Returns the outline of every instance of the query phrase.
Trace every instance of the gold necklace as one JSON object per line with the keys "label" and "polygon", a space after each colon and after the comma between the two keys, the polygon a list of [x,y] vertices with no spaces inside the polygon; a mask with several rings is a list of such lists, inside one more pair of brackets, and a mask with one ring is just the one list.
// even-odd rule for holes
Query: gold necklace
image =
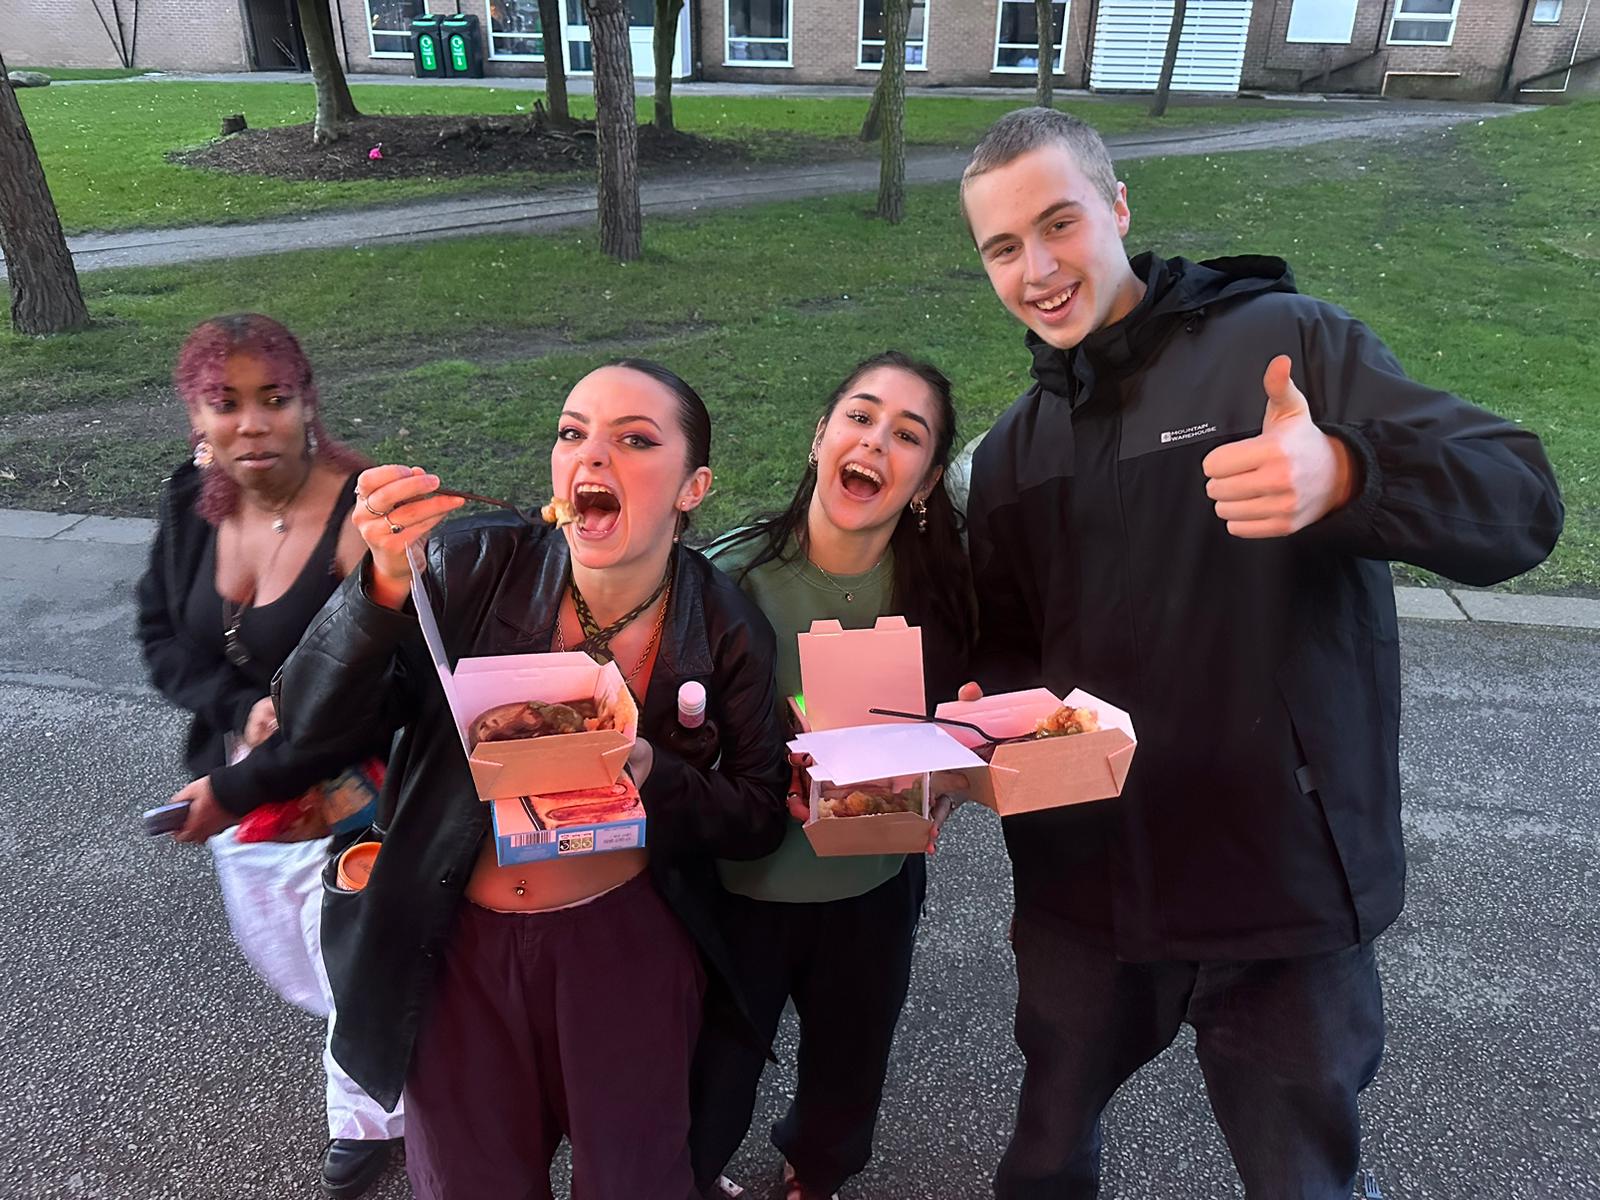
{"label": "gold necklace", "polygon": [[[662,594],[656,619],[649,639],[635,665],[625,676],[625,682],[632,688],[638,674],[654,653],[664,627],[664,623],[671,596],[671,585],[669,581]],[[555,628],[556,651],[565,652],[567,648],[564,637],[560,608],[558,604]]]}
{"label": "gold necklace", "polygon": [[[831,574],[810,558],[808,553],[806,561],[825,578],[828,582],[843,598],[847,603],[855,601],[853,590],[847,589]],[[885,556],[881,556],[879,560],[862,575],[863,579],[869,578],[881,567]]]}

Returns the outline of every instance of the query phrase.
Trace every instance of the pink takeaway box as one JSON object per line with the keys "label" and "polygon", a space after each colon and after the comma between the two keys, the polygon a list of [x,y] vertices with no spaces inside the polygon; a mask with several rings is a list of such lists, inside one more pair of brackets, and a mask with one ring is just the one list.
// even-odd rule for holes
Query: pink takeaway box
{"label": "pink takeaway box", "polygon": [[[1003,741],[995,748],[986,773],[970,778],[970,795],[1003,816],[1111,798],[1120,795],[1137,745],[1130,714],[1079,689],[1060,699],[1044,688],[990,696],[971,702],[953,701],[938,705],[935,716],[974,724],[996,739],[1023,738],[1030,740]],[[1100,730],[1080,734],[1032,739],[1037,723],[1065,705],[1097,711]],[[970,748],[984,744],[979,734],[959,726],[944,726],[954,738]]]}
{"label": "pink takeaway box", "polygon": [[[809,754],[814,761],[805,833],[818,856],[922,852],[926,847],[932,824],[929,813],[932,772],[954,771],[980,776],[986,768],[981,759],[940,726],[871,713],[874,708],[914,713],[925,712],[920,628],[909,627],[902,616],[880,617],[872,629],[844,630],[838,621],[818,621],[797,637],[805,708],[792,707],[802,733],[788,744],[792,751]],[[919,811],[831,817],[819,815],[823,791],[882,784],[897,792],[918,791]]]}
{"label": "pink takeaway box", "polygon": [[[607,787],[617,782],[636,740],[638,708],[616,664],[599,665],[582,652],[517,654],[461,658],[451,668],[423,577],[425,564],[418,553],[412,553],[412,595],[417,615],[460,737],[480,800],[491,801]],[[618,728],[470,745],[469,731],[473,721],[492,706],[522,701],[563,702],[591,697],[601,710],[614,706]]]}

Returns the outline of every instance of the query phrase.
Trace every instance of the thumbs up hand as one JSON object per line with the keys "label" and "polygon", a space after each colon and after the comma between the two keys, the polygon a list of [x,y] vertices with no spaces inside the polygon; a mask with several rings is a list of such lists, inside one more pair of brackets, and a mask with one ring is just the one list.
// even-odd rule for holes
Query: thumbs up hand
{"label": "thumbs up hand", "polygon": [[1263,381],[1267,400],[1261,435],[1222,446],[1208,454],[1201,465],[1208,479],[1206,490],[1229,533],[1242,538],[1284,537],[1310,525],[1351,500],[1358,482],[1350,449],[1339,439],[1321,432],[1313,421],[1307,400],[1291,379],[1291,358],[1281,354],[1268,365]]}

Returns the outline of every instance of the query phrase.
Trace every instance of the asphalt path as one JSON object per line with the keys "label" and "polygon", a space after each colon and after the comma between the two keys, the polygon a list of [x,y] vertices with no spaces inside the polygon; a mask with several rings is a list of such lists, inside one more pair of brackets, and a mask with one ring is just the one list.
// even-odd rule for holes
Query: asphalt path
{"label": "asphalt path", "polygon": [[[7,817],[0,830],[0,1196],[39,1200],[317,1197],[322,1128],[319,1023],[280,1002],[253,977],[229,938],[206,851],[143,838],[134,817],[181,785],[181,718],[145,688],[132,636],[132,586],[146,554],[137,542],[0,539],[0,794]],[[1421,620],[1403,623],[1405,829],[1411,864],[1407,910],[1379,943],[1390,1030],[1386,1064],[1364,1100],[1365,1161],[1387,1197],[1452,1200],[1600,1197],[1600,1005],[1596,985],[1600,735],[1600,632]],[[858,1200],[980,1200],[1007,1139],[1022,1067],[1009,1035],[1014,981],[1004,934],[1011,892],[997,821],[984,810],[962,810],[947,830],[932,870],[910,1001],[901,1024],[872,1166],[844,1191]],[[1116,1097],[1107,1115],[1106,1196],[1182,1200],[1241,1195],[1185,1036]],[[765,1081],[755,1125],[731,1171],[758,1200],[777,1200],[778,1157],[765,1138],[793,1086],[793,1019]],[[393,1200],[411,1194],[398,1168],[371,1194]]]}

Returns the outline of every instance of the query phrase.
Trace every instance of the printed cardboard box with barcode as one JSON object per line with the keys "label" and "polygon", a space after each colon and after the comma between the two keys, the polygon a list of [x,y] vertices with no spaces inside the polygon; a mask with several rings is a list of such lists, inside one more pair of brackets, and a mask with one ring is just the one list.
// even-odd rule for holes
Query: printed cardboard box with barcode
{"label": "printed cardboard box with barcode", "polygon": [[[1134,728],[1128,713],[1080,689],[1062,698],[1043,688],[993,695],[971,702],[953,701],[938,705],[935,716],[977,727],[946,726],[953,737],[974,750],[992,748],[988,771],[971,779],[970,795],[1003,816],[1112,798],[1120,795],[1137,746]],[[1094,711],[1098,728],[1093,731],[1046,737],[1038,736],[1039,725],[1064,707]]]}
{"label": "printed cardboard box with barcode", "polygon": [[908,626],[903,617],[880,617],[872,629],[844,630],[839,621],[817,621],[798,641],[804,704],[793,709],[801,733],[788,745],[813,759],[806,835],[818,856],[922,852],[931,830],[932,773],[941,772],[984,773],[983,760],[938,725],[881,714],[873,709],[922,715],[925,705],[920,628]]}
{"label": "printed cardboard box with barcode", "polygon": [[632,781],[625,775],[607,787],[492,801],[492,820],[498,864],[505,866],[643,847],[645,843],[646,815]]}
{"label": "printed cardboard box with barcode", "polygon": [[[423,635],[435,664],[480,799],[490,802],[519,802],[526,798],[536,817],[541,803],[560,793],[596,793],[633,785],[620,777],[636,739],[638,708],[615,663],[598,664],[581,652],[463,657],[451,664],[433,608],[421,553],[411,554],[413,600]],[[472,741],[473,722],[493,707],[532,700],[550,703],[592,700],[598,712],[611,714],[614,727],[502,741]],[[614,819],[590,823],[594,851],[628,848],[644,845],[643,816],[634,791],[632,805],[613,805]],[[569,823],[559,826],[570,847],[581,844],[580,829]],[[600,837],[599,830],[618,826],[616,837]]]}

